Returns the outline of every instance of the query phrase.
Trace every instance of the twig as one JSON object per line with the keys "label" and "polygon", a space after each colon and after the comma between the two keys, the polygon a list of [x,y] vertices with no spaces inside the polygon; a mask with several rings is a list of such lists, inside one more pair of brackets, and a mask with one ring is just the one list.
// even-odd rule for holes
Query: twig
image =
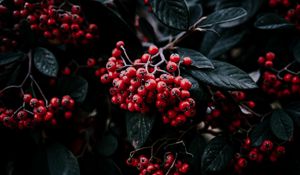
{"label": "twig", "polygon": [[45,102],[45,105],[48,106],[48,101],[44,94],[39,85],[36,81],[32,75],[30,75],[31,80],[32,80],[38,89]]}
{"label": "twig", "polygon": [[[25,77],[21,83],[22,84],[16,85],[14,85],[8,86],[1,90],[0,93],[1,94],[5,91],[12,88],[22,88],[22,87],[26,82],[31,73],[32,61],[32,51],[29,51],[28,55],[27,53],[29,61],[28,62],[28,71]],[[24,93],[22,89],[21,94],[22,92]]]}
{"label": "twig", "polygon": [[172,164],[166,173],[166,175],[168,175],[172,169],[175,165],[177,158],[178,154],[176,152],[175,157],[172,163]]}
{"label": "twig", "polygon": [[132,65],[133,63],[129,57],[127,53],[125,48],[124,47],[124,46],[119,47],[121,48],[124,54],[126,59],[127,59]]}

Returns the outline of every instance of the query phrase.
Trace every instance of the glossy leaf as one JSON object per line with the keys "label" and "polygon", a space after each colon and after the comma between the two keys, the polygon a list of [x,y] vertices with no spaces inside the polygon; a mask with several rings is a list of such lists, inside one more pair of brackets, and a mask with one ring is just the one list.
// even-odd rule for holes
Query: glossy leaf
{"label": "glossy leaf", "polygon": [[185,0],[150,0],[150,3],[153,11],[157,18],[164,24],[172,28],[179,30],[187,30],[189,26],[189,11],[186,3]]}
{"label": "glossy leaf", "polygon": [[215,67],[215,69],[211,70],[199,70],[193,69],[189,70],[189,73],[198,80],[203,82],[204,83],[225,89],[250,89],[257,88],[257,86],[255,82],[251,79],[248,74],[237,67],[225,62],[217,61],[212,61],[212,62]]}
{"label": "glossy leaf", "polygon": [[78,175],[80,174],[79,165],[76,158],[67,148],[62,145],[58,144],[55,144],[48,146],[46,152],[47,150],[47,158],[50,175],[62,175],[60,174],[69,175]]}
{"label": "glossy leaf", "polygon": [[112,155],[116,150],[118,146],[118,141],[116,137],[114,135],[110,134],[107,134],[103,136],[97,145],[97,149],[98,153],[102,155],[107,157]]}
{"label": "glossy leaf", "polygon": [[233,148],[227,143],[226,139],[220,136],[217,136],[209,142],[204,151],[201,161],[201,168],[203,173],[207,174],[211,173],[215,173],[223,171],[228,165],[228,164],[233,157]]}
{"label": "glossy leaf", "polygon": [[87,80],[82,77],[78,76],[65,76],[58,80],[59,87],[58,87],[62,94],[63,95],[69,94],[75,101],[80,103],[84,101],[86,97],[88,90],[88,84]]}
{"label": "glossy leaf", "polygon": [[209,15],[208,15],[206,19],[201,22],[198,26],[202,28],[211,27],[214,25],[224,23],[233,21],[241,18],[247,15],[247,11],[245,9],[238,7],[232,7],[228,8],[216,11]]}
{"label": "glossy leaf", "polygon": [[208,57],[212,59],[217,57],[223,54],[231,49],[236,45],[242,40],[246,33],[245,31],[238,32],[234,31],[230,31],[225,33],[221,36],[221,37],[215,44],[211,49],[209,52]]}
{"label": "glossy leaf", "polygon": [[154,116],[151,116],[147,113],[140,113],[136,112],[132,113],[133,112],[127,112],[126,115],[126,119],[127,135],[128,139],[133,146],[134,148],[138,148],[142,146],[146,141],[150,133],[153,126],[154,120]]}
{"label": "glossy leaf", "polygon": [[293,52],[295,59],[299,64],[300,62],[300,41],[298,41],[298,42],[294,47]]}
{"label": "glossy leaf", "polygon": [[294,129],[294,125],[293,121],[290,117],[285,111],[280,109],[281,110],[275,110],[272,114],[270,121],[270,126],[273,133],[276,137],[282,140],[286,141],[290,140],[293,134]]}
{"label": "glossy leaf", "polygon": [[267,119],[262,122],[258,124],[254,127],[250,133],[251,145],[255,147],[260,146],[265,139],[270,139],[272,137],[272,133],[270,129],[270,121],[271,120]]}
{"label": "glossy leaf", "polygon": [[35,67],[42,73],[47,76],[54,77],[56,77],[58,72],[58,63],[53,53],[47,49],[45,48],[39,47],[34,50],[34,54],[33,58]]}
{"label": "glossy leaf", "polygon": [[297,125],[300,126],[300,103],[299,101],[295,101],[295,102],[290,103],[286,106],[283,108],[287,114],[291,116]]}
{"label": "glossy leaf", "polygon": [[287,27],[290,27],[294,25],[290,23],[283,18],[277,15],[278,14],[269,13],[260,17],[256,20],[255,24],[254,24],[256,28],[261,29],[269,30],[272,29],[279,29]]}
{"label": "glossy leaf", "polygon": [[191,49],[183,48],[178,48],[178,54],[179,54],[181,58],[188,57],[190,57],[192,60],[192,66],[199,69],[214,69],[214,67],[211,61],[205,56],[199,52]]}
{"label": "glossy leaf", "polygon": [[20,51],[15,51],[17,52],[0,53],[0,65],[5,65],[16,61],[23,58],[25,55],[24,53]]}

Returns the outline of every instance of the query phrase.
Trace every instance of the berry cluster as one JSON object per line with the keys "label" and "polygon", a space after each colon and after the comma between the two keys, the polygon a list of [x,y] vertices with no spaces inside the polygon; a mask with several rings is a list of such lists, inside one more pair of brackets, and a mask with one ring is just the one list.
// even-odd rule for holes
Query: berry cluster
{"label": "berry cluster", "polygon": [[32,128],[37,125],[43,123],[41,122],[49,123],[54,126],[57,124],[58,115],[63,113],[65,119],[67,120],[72,117],[72,111],[74,108],[75,103],[73,99],[68,95],[64,96],[60,99],[56,97],[51,98],[49,105],[45,105],[45,101],[35,98],[33,98],[31,94],[24,94],[23,99],[23,105],[18,109],[14,111],[14,110],[4,108],[0,108],[0,122],[2,122],[5,127],[23,129],[28,128]]}
{"label": "berry cluster", "polygon": [[187,173],[189,169],[189,164],[184,162],[181,160],[177,160],[177,158],[173,153],[169,152],[165,154],[164,162],[159,159],[151,159],[144,155],[141,155],[137,158],[130,157],[127,161],[127,165],[135,167],[140,171],[139,175],[162,175],[166,174],[171,175],[182,175]]}
{"label": "berry cluster", "polygon": [[252,110],[256,105],[255,101],[249,100],[248,100],[245,92],[239,91],[233,91],[228,93],[228,96],[225,96],[221,91],[217,91],[213,94],[212,98],[212,102],[209,103],[207,113],[206,120],[211,126],[216,127],[221,127],[223,131],[224,130],[228,131],[231,133],[233,133],[237,131],[242,128],[247,129],[248,127],[247,123],[249,122],[248,118],[252,118],[252,115],[249,113],[245,113],[241,110],[242,106],[240,105],[242,105]]}
{"label": "berry cluster", "polygon": [[292,65],[290,64],[286,66],[282,69],[277,71],[276,66],[278,65],[274,64],[274,63],[276,56],[273,52],[269,52],[264,56],[259,57],[258,62],[264,69],[266,69],[263,73],[261,86],[263,91],[270,95],[274,95],[278,98],[282,98],[289,97],[292,95],[299,95],[300,93],[300,78],[294,70],[290,70],[291,67],[292,69]]}
{"label": "berry cluster", "polygon": [[242,145],[242,147],[241,152],[236,154],[235,158],[235,162],[234,169],[238,174],[242,174],[242,171],[247,167],[262,163],[264,161],[276,162],[281,156],[285,154],[285,147],[280,145],[276,146],[274,144],[271,140],[264,140],[260,146],[256,148],[257,147],[251,147],[251,139],[247,137]]}
{"label": "berry cluster", "polygon": [[293,3],[289,0],[269,0],[269,6],[273,8],[283,8],[284,10],[284,14],[283,14],[286,20],[294,24],[299,31],[300,29],[300,4],[295,4]]}
{"label": "berry cluster", "polygon": [[10,13],[15,21],[15,26],[19,26],[23,24],[24,19],[29,26],[31,30],[35,32],[44,36],[49,41],[54,44],[85,44],[90,43],[93,39],[97,37],[98,26],[95,24],[88,24],[87,26],[81,13],[81,6],[72,4],[68,0],[62,3],[58,0],[52,1],[38,1],[34,3],[29,2],[22,0],[14,0],[14,7],[13,11],[7,13]]}
{"label": "berry cluster", "polygon": [[[105,69],[101,68],[96,71],[96,75],[101,75],[100,81],[105,84],[112,83],[112,87],[110,89],[111,99],[112,103],[120,105],[120,108],[133,112],[148,112],[151,105],[155,104],[156,108],[163,114],[163,122],[168,123],[172,126],[177,126],[185,122],[187,118],[195,115],[195,100],[191,96],[189,91],[192,86],[191,82],[187,79],[180,76],[179,73],[179,65],[191,65],[192,61],[190,57],[186,57],[181,60],[180,56],[177,54],[171,54],[168,62],[162,55],[157,47],[153,45],[149,47],[148,52],[144,54],[133,62],[129,59],[124,48],[124,42],[121,41],[116,44],[116,48],[112,52],[112,57],[109,58]],[[161,60],[155,60],[159,55]]]}
{"label": "berry cluster", "polygon": [[[18,25],[13,27],[10,23],[11,22],[6,21],[8,10],[9,9],[5,6],[0,4],[0,53],[7,52],[15,49],[18,43],[16,39],[19,34],[18,29],[19,28]],[[12,29],[14,30],[11,30]]]}

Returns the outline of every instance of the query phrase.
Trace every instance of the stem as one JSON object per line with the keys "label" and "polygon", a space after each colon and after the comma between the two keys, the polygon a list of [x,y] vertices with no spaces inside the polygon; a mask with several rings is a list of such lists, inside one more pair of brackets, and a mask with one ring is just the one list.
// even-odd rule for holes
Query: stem
{"label": "stem", "polygon": [[[132,65],[133,63],[130,59],[127,53],[125,48],[124,47],[124,46],[119,47],[121,48],[124,54],[126,59],[127,59]],[[126,62],[125,61],[125,63],[126,63]]]}
{"label": "stem", "polygon": [[[26,82],[31,73],[32,61],[32,51],[29,51],[28,55],[27,53],[29,61],[28,62],[28,71],[25,77],[21,83],[22,84],[16,85],[14,85],[8,86],[1,90],[0,93],[1,94],[7,90],[13,88],[22,88],[22,87]],[[21,90],[21,94],[23,92],[24,94],[23,90]]]}
{"label": "stem", "polygon": [[38,89],[45,102],[45,105],[48,106],[48,101],[44,94],[39,85],[33,77],[34,76],[30,75],[31,80],[32,80]]}
{"label": "stem", "polygon": [[182,140],[171,144],[166,145],[166,147],[167,147],[180,144],[183,145],[185,152],[184,153],[191,156],[192,157],[194,157],[194,155],[188,152],[185,144]]}
{"label": "stem", "polygon": [[169,174],[171,170],[175,165],[175,163],[177,159],[178,154],[176,153],[174,160],[173,160],[172,164],[168,170],[166,174],[167,175]]}

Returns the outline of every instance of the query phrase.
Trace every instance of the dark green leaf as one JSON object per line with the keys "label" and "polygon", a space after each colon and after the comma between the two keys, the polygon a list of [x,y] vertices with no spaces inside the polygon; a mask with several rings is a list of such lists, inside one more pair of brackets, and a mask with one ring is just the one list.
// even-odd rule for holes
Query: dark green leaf
{"label": "dark green leaf", "polygon": [[214,25],[222,23],[230,22],[241,18],[247,15],[247,11],[245,9],[238,7],[232,7],[228,8],[216,11],[209,15],[208,15],[206,19],[202,21],[199,25],[199,27],[203,28],[206,27],[211,27]]}
{"label": "dark green leaf", "polygon": [[294,46],[293,52],[295,59],[299,64],[300,62],[300,41],[298,41],[298,42],[295,47]]}
{"label": "dark green leaf", "polygon": [[0,53],[0,65],[3,65],[11,63],[20,59],[23,58],[25,54],[22,52],[18,51],[16,52]]}
{"label": "dark green leaf", "polygon": [[188,0],[187,3],[187,5],[190,13],[189,17],[190,15],[190,24],[194,24],[196,21],[200,19],[203,13],[203,9],[201,4],[197,2],[195,2]]}
{"label": "dark green leaf", "polygon": [[116,137],[111,134],[107,134],[105,135],[104,135],[97,145],[97,149],[98,153],[102,155],[107,157],[113,155],[116,150],[118,146],[118,141]]}
{"label": "dark green leaf", "polygon": [[62,145],[58,144],[54,144],[47,147],[47,154],[48,166],[50,173],[50,175],[79,175],[80,173],[79,166],[76,158],[67,148]]}
{"label": "dark green leaf", "polygon": [[185,0],[150,0],[150,3],[152,7],[153,12],[162,23],[172,28],[179,30],[187,30],[189,26],[189,11],[186,3]]}
{"label": "dark green leaf", "polygon": [[212,62],[215,67],[215,69],[211,70],[200,70],[192,69],[188,70],[190,74],[198,80],[203,82],[220,88],[227,89],[250,89],[257,88],[257,84],[253,81],[249,75],[237,67],[225,62],[217,61],[213,60]]}
{"label": "dark green leaf", "polygon": [[228,165],[230,161],[233,157],[233,148],[227,143],[226,139],[220,136],[217,136],[209,142],[204,151],[201,162],[201,166],[202,172],[206,174],[220,172],[224,170]]}
{"label": "dark green leaf", "polygon": [[47,76],[54,77],[56,77],[58,72],[58,64],[56,59],[53,53],[46,49],[46,48],[39,47],[34,50],[34,59],[33,57],[35,67],[42,73]]}
{"label": "dark green leaf", "polygon": [[294,25],[290,23],[283,18],[277,15],[278,14],[269,13],[260,17],[256,20],[255,24],[254,24],[256,28],[269,30],[272,29],[278,29],[288,27],[290,27]]}
{"label": "dark green leaf", "polygon": [[300,102],[298,101],[294,102],[293,102],[284,107],[284,110],[291,116],[298,126],[300,126]]}
{"label": "dark green leaf", "polygon": [[261,145],[262,143],[265,139],[269,139],[272,135],[270,128],[270,121],[271,120],[267,119],[262,122],[256,125],[252,131],[251,131],[249,136],[250,136],[252,146],[256,147]]}
{"label": "dark green leaf", "polygon": [[230,7],[239,7],[243,8],[247,11],[247,15],[237,20],[234,20],[234,21],[221,24],[220,25],[220,26],[225,28],[232,27],[239,25],[245,22],[253,17],[257,12],[260,8],[263,3],[263,1],[262,1],[244,0],[242,1],[225,1],[218,4],[217,8],[220,9],[224,9]]}
{"label": "dark green leaf", "polygon": [[290,140],[293,134],[294,128],[293,121],[290,117],[284,110],[280,109],[279,110],[275,110],[272,114],[270,121],[270,126],[273,133],[276,137],[282,140],[286,141]]}
{"label": "dark green leaf", "polygon": [[63,76],[65,77],[61,77],[58,82],[58,89],[62,94],[63,95],[70,95],[75,101],[80,103],[84,101],[86,97],[88,90],[88,84],[87,80],[82,77],[76,76]]}
{"label": "dark green leaf", "polygon": [[192,84],[192,86],[190,90],[191,95],[197,102],[201,102],[199,101],[203,100],[204,94],[202,87],[200,87],[199,82],[194,78],[187,74],[185,70],[183,73],[182,71],[182,75],[183,77],[188,79]]}
{"label": "dark green leaf", "polygon": [[147,113],[142,113],[134,112],[136,113],[128,112],[126,114],[126,119],[127,135],[128,139],[130,142],[134,147],[134,148],[138,148],[142,146],[146,141],[151,131],[154,121],[154,116]]}
{"label": "dark green leaf", "polygon": [[201,160],[204,150],[206,146],[206,142],[204,138],[203,137],[199,135],[195,135],[195,136],[189,145],[188,150],[188,152],[192,153],[194,156],[190,161],[189,163],[191,167],[187,175],[192,175],[199,174],[197,175],[201,174],[201,166],[199,166],[201,162]]}
{"label": "dark green leaf", "polygon": [[246,33],[244,30],[240,32],[233,31],[229,31],[224,34],[215,44],[210,51],[208,55],[209,58],[212,59],[217,57],[223,54],[228,51],[233,47],[239,43],[245,35]]}
{"label": "dark green leaf", "polygon": [[192,65],[194,67],[200,69],[214,69],[214,67],[212,63],[209,59],[199,52],[191,49],[183,48],[178,48],[178,53],[182,58],[187,56],[191,58],[193,60]]}

